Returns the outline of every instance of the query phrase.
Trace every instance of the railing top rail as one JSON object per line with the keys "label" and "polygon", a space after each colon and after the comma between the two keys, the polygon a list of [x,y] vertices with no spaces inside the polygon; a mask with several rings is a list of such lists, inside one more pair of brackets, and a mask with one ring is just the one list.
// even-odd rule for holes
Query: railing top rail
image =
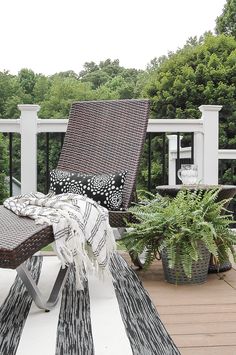
{"label": "railing top rail", "polygon": [[148,132],[199,132],[203,132],[203,123],[204,123],[203,119],[150,119],[148,123],[147,133]]}
{"label": "railing top rail", "polygon": [[37,129],[38,133],[45,132],[66,132],[67,129],[68,119],[38,119],[37,122]]}
{"label": "railing top rail", "polygon": [[20,119],[0,119],[0,132],[7,133],[20,133]]}
{"label": "railing top rail", "polygon": [[[155,133],[160,132],[203,132],[203,119],[149,119],[148,123],[147,132],[151,132]],[[68,119],[37,119],[37,133],[46,132],[66,132],[68,121]],[[20,132],[21,119],[0,119],[0,132]]]}
{"label": "railing top rail", "polygon": [[218,158],[221,159],[229,160],[233,159],[232,160],[236,159],[236,149],[219,149],[218,152]]}

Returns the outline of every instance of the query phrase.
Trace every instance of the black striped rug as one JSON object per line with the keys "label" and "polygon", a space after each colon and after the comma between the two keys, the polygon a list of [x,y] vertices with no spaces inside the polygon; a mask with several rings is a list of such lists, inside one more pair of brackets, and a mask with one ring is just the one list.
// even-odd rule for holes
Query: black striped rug
{"label": "black striped rug", "polygon": [[[35,306],[14,270],[0,269],[0,355],[147,355],[173,355],[180,354],[159,318],[158,314],[150,299],[133,270],[129,268],[121,256],[115,255],[111,262],[111,268],[113,279],[99,280],[94,277],[90,277],[83,291],[76,291],[74,270],[71,270],[59,303],[51,312],[46,313],[40,310]],[[50,286],[59,268],[59,263],[56,257],[33,257],[27,264],[34,277],[38,282],[44,293],[49,292]]]}

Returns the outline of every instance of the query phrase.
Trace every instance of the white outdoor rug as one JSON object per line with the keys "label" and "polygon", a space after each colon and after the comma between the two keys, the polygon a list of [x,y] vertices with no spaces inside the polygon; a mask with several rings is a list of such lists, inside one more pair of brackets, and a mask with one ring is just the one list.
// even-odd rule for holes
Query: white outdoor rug
{"label": "white outdoor rug", "polygon": [[[121,256],[117,254],[112,259],[110,266],[114,280],[108,279],[104,282],[92,277],[88,281],[84,291],[77,291],[75,287],[75,276],[72,268],[60,299],[55,309],[47,313],[39,309],[35,306],[14,270],[0,269],[0,355],[119,355],[176,355],[180,354],[159,318],[158,314],[133,270],[128,266]],[[48,294],[60,266],[56,257],[34,257],[27,264],[32,271],[35,279],[39,279],[39,285],[42,291]]]}

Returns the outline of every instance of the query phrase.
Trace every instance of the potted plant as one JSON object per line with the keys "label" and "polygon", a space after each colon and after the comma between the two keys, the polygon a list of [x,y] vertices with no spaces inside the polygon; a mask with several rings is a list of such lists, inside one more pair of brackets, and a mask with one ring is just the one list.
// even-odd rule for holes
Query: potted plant
{"label": "potted plant", "polygon": [[234,244],[236,244],[236,236],[229,227],[232,220],[231,214],[226,213],[222,214],[226,200],[215,202],[220,189],[215,189],[204,191],[198,189],[192,192],[188,190],[183,189],[172,199],[158,195],[148,202],[129,208],[136,219],[137,223],[126,223],[130,228],[123,239],[123,242],[133,257],[137,257],[145,251],[145,260],[144,267],[147,268],[159,254],[162,258],[165,277],[170,283],[200,283],[206,281],[210,256],[211,253],[219,264],[228,259],[230,251],[236,261],[236,255],[234,249]]}

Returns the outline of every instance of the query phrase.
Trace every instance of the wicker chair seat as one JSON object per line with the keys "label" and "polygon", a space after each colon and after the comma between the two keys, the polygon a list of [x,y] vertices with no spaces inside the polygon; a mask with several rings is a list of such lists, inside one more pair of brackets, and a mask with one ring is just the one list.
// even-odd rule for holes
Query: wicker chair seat
{"label": "wicker chair seat", "polygon": [[34,221],[28,218],[19,217],[12,212],[8,210],[4,207],[0,205],[0,219],[2,222],[0,225],[0,268],[8,268],[15,269],[26,260],[36,252],[53,241],[54,239],[51,226],[40,225],[36,225]]}
{"label": "wicker chair seat", "polygon": [[[0,220],[4,222],[0,226],[0,268],[6,268],[15,269],[36,252],[54,241],[52,226],[36,225],[34,221],[28,218],[19,217],[2,206],[0,206]],[[109,213],[110,225],[115,228],[125,227],[125,220],[130,220],[132,216],[124,211],[113,211]]]}

